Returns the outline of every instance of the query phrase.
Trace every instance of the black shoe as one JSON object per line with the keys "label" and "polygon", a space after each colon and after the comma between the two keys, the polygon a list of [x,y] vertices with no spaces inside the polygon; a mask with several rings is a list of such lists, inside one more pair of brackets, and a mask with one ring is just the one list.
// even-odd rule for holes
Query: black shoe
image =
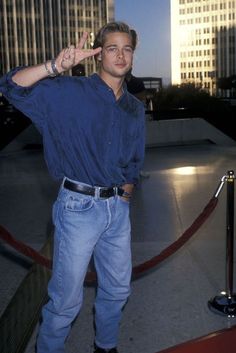
{"label": "black shoe", "polygon": [[101,348],[95,345],[95,348],[94,353],[118,353],[117,349],[114,347],[115,348],[105,349]]}

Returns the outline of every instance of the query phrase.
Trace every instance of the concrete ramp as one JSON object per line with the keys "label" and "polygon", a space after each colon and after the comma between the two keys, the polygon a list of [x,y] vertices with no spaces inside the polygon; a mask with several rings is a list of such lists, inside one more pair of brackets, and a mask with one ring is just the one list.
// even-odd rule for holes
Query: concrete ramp
{"label": "concrete ramp", "polygon": [[195,143],[199,142],[208,141],[217,145],[236,146],[236,141],[231,138],[223,133],[205,120],[201,118],[189,118],[187,119],[173,119],[153,121],[153,120],[147,121],[146,126],[146,146],[149,147],[161,145],[171,145],[178,144],[178,145],[191,143]]}

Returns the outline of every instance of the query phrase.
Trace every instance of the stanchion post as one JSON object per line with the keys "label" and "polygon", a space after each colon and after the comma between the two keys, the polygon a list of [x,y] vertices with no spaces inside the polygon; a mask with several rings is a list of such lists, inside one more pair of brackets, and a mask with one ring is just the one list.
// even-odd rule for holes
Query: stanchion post
{"label": "stanchion post", "polygon": [[211,310],[218,313],[232,317],[236,316],[236,294],[233,293],[233,273],[234,251],[234,181],[235,177],[234,175],[234,171],[229,171],[226,178],[227,182],[227,190],[226,223],[226,283],[226,290],[219,295],[215,297],[208,301],[208,305]]}
{"label": "stanchion post", "polygon": [[232,171],[228,171],[227,188],[227,214],[226,219],[227,223],[226,236],[226,293],[229,298],[231,298],[233,294],[233,271],[234,249],[234,175]]}

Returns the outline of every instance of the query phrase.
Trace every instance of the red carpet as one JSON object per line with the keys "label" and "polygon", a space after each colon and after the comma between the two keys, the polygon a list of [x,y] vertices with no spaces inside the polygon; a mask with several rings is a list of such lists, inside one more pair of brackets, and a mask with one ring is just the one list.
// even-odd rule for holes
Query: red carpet
{"label": "red carpet", "polygon": [[218,331],[188,342],[157,352],[158,353],[236,353],[236,326],[231,327],[233,328]]}

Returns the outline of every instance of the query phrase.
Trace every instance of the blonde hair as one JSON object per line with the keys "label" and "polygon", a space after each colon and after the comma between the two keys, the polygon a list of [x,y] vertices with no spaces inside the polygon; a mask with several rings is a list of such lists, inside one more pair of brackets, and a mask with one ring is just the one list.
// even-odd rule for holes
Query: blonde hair
{"label": "blonde hair", "polygon": [[103,26],[98,32],[95,38],[93,48],[95,49],[99,47],[103,47],[105,42],[106,36],[107,34],[112,33],[118,32],[122,33],[126,33],[130,36],[133,50],[135,50],[137,43],[137,35],[136,31],[130,28],[126,23],[122,22],[110,22]]}

